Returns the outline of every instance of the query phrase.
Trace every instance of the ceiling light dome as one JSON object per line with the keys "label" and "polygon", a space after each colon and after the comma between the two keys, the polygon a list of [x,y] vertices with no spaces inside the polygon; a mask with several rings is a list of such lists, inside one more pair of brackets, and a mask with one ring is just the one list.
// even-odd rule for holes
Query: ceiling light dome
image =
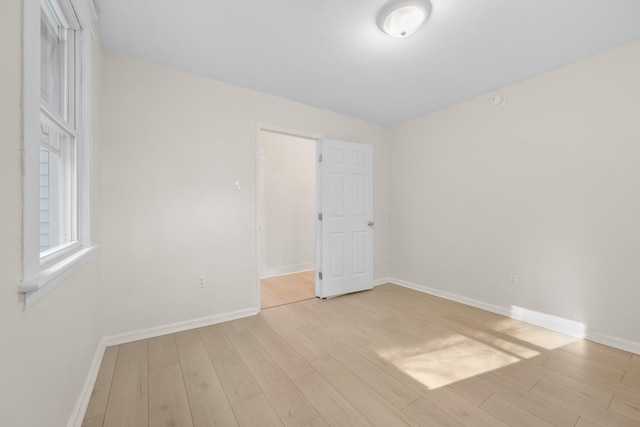
{"label": "ceiling light dome", "polygon": [[378,17],[378,25],[384,32],[393,37],[398,38],[404,38],[416,32],[428,17],[431,10],[431,5],[429,0],[392,0],[383,7]]}

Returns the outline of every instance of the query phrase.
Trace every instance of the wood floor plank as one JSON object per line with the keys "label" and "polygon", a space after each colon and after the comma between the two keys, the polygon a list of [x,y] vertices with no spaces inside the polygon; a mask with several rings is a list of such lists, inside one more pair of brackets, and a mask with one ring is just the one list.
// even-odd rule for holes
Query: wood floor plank
{"label": "wood floor plank", "polygon": [[297,273],[277,276],[261,279],[260,286],[261,308],[263,309],[308,299],[315,298],[315,270],[311,270],[306,272]]}
{"label": "wood floor plank", "polygon": [[261,394],[250,399],[234,404],[232,408],[238,421],[238,425],[241,427],[282,427],[284,426],[280,419],[277,415],[266,397],[262,394]]}
{"label": "wood floor plank", "polygon": [[310,362],[328,354],[320,347],[307,337],[281,315],[281,311],[271,309],[261,311],[261,316],[270,327],[279,335],[301,356],[306,360]]}
{"label": "wood floor plank", "polygon": [[328,355],[311,363],[325,380],[326,380],[337,390],[375,426],[383,427],[417,425],[409,418],[343,365],[338,362],[333,356]]}
{"label": "wood floor plank", "polygon": [[264,393],[285,426],[302,426],[318,417],[318,413],[305,397],[300,394],[301,393],[292,381],[254,338],[248,331],[244,333],[230,335],[229,338],[251,373],[253,377]]}
{"label": "wood floor plank", "polygon": [[350,370],[367,384],[388,400],[398,409],[402,409],[418,398],[418,394],[395,378],[365,359],[361,355],[339,341],[334,339],[325,331],[316,327],[307,327],[303,332],[315,342],[326,350],[331,355]]}
{"label": "wood floor plank", "polygon": [[479,406],[495,393],[484,384],[474,380],[478,377],[475,377],[467,381],[461,381],[445,386],[459,396],[467,400],[477,406]]}
{"label": "wood floor plank", "polygon": [[548,423],[529,412],[523,409],[509,401],[504,399],[497,395],[493,395],[479,406],[479,407],[504,422],[511,427],[552,427],[553,424]]}
{"label": "wood floor plank", "polygon": [[287,375],[292,380],[302,377],[315,371],[304,358],[299,354],[279,335],[271,328],[261,315],[250,317],[245,324],[252,335],[260,344]]}
{"label": "wood floor plank", "polygon": [[566,409],[536,395],[531,394],[518,384],[518,377],[513,377],[502,375],[498,372],[493,372],[470,379],[469,382],[476,383],[482,389],[484,389],[512,403],[520,408],[533,414],[545,421],[555,426],[570,427],[574,426],[579,417]]}
{"label": "wood floor plank", "polygon": [[550,358],[543,366],[557,373],[560,378],[558,380],[565,376],[575,380],[579,383],[583,383],[593,387],[602,392],[608,393],[622,397],[633,402],[640,402],[640,395],[635,387],[629,386],[622,381],[610,380],[606,380],[596,373],[591,374],[589,370],[582,367],[577,367],[573,365]]}
{"label": "wood floor plank", "polygon": [[102,427],[103,425],[105,414],[101,414],[90,418],[85,418],[82,423],[81,427]]}
{"label": "wood floor plank", "polygon": [[304,427],[330,427],[328,423],[321,417],[305,425]]}
{"label": "wood floor plank", "polygon": [[248,332],[243,318],[238,320],[236,320],[219,324],[219,327],[228,335],[238,333]]}
{"label": "wood floor plank", "polygon": [[566,345],[561,348],[563,350],[582,357],[609,365],[613,365],[617,363],[627,364],[631,362],[632,353],[623,350],[617,349],[587,340],[577,340]]}
{"label": "wood floor plank", "polygon": [[594,422],[586,418],[581,417],[575,425],[575,427],[602,427],[601,425]]}
{"label": "wood floor plank", "polygon": [[615,412],[625,416],[634,420],[640,423],[640,403],[634,403],[619,397],[615,396],[612,401],[609,409]]}
{"label": "wood floor plank", "polygon": [[85,418],[91,418],[105,414],[112,383],[113,376],[115,368],[118,350],[118,346],[106,347],[102,361],[90,399],[87,409],[85,413]]}
{"label": "wood floor plank", "polygon": [[[414,309],[414,306],[405,302],[402,298],[396,298],[393,293],[384,295],[379,292],[361,292],[363,293],[353,294],[353,298],[357,301],[353,303],[360,305],[370,306],[372,311],[380,311],[387,318],[397,317],[402,314]],[[418,323],[420,325],[426,323],[422,317]],[[428,315],[428,313],[423,314]]]}
{"label": "wood floor plank", "polygon": [[393,347],[389,348],[371,345],[362,348],[358,350],[358,354],[362,356],[366,360],[381,371],[390,376],[396,381],[409,390],[408,395],[412,397],[416,395],[423,396],[429,392],[429,388],[415,378],[398,369],[387,355],[388,351],[394,351]]}
{"label": "wood floor plank", "polygon": [[368,427],[373,425],[337,391],[317,372],[294,381],[297,386],[305,396],[313,405],[327,422],[330,426],[347,426]]}
{"label": "wood floor plank", "polygon": [[220,325],[213,325],[199,330],[203,343],[212,362],[217,375],[225,391],[228,400],[231,405],[261,395],[262,391],[254,379]]}
{"label": "wood floor plank", "polygon": [[203,341],[199,329],[191,329],[174,334],[177,347],[178,346],[182,346],[182,347],[186,346],[190,344],[195,344]]}
{"label": "wood floor plank", "polygon": [[403,413],[407,414],[415,423],[422,427],[440,426],[447,427],[461,427],[465,425],[463,424],[430,402],[423,398],[419,398],[404,409],[403,408]]}
{"label": "wood floor plank", "polygon": [[371,293],[368,291],[364,291],[361,296],[360,293],[346,295],[333,301],[339,310],[347,312],[360,320],[367,322],[372,322],[383,321],[397,316],[398,312],[390,307],[379,304],[376,302],[371,302],[367,304],[362,304],[363,298],[366,300],[366,294]]}
{"label": "wood floor plank", "polygon": [[492,371],[488,374],[497,376],[516,384],[522,389],[527,391],[534,387],[541,377],[534,374],[534,372],[538,373],[543,371],[534,371],[538,365],[529,363],[528,361],[524,360],[504,367],[500,369]]}
{"label": "wood floor plank", "polygon": [[149,369],[153,369],[171,365],[178,363],[178,354],[174,334],[170,334],[148,339],[149,351]]}
{"label": "wood floor plank", "polygon": [[560,365],[564,367],[561,369],[573,369],[587,375],[597,377],[608,381],[619,382],[621,381],[624,375],[624,370],[587,359],[565,351],[563,350],[557,350],[549,354],[549,358],[543,366],[547,367],[553,365]]}
{"label": "wood floor plank", "polygon": [[604,426],[621,426],[638,427],[640,424],[629,418],[594,404],[587,400],[545,382],[541,380],[530,392],[561,406],[564,407],[581,416]]}
{"label": "wood floor plank", "polygon": [[622,383],[631,387],[633,387],[639,389],[639,395],[640,393],[640,375],[634,374],[627,372],[626,372],[623,378]]}
{"label": "wood floor plank", "polygon": [[104,427],[139,427],[148,425],[149,402],[148,397],[149,388],[148,365],[148,344],[146,340],[119,345],[111,389],[107,406],[104,423]]}
{"label": "wood floor plank", "polygon": [[226,427],[237,426],[236,419],[202,341],[194,343],[182,344],[178,347],[179,358],[193,422],[194,427]]}
{"label": "wood floor plank", "polygon": [[149,425],[160,427],[168,427],[181,426],[188,427],[193,425],[189,404],[185,388],[180,363],[175,364],[149,370]]}
{"label": "wood floor plank", "polygon": [[316,325],[322,322],[325,317],[321,309],[323,300],[313,299],[298,302],[294,304],[289,304],[277,307],[271,308],[268,310],[277,312],[282,317],[298,328]]}
{"label": "wood floor plank", "polygon": [[445,328],[433,326],[429,334],[422,332],[414,334],[408,329],[402,340],[402,345],[381,347],[376,350],[379,355],[385,358],[406,375],[410,376],[429,388],[436,388],[448,385],[495,369],[499,369],[519,361],[520,359],[512,355],[456,332]]}
{"label": "wood floor plank", "polygon": [[[329,333],[336,339],[345,345],[353,349],[357,349],[371,343],[367,338],[370,333],[369,325],[366,324],[354,317],[342,312],[337,305],[335,305],[333,300],[322,300],[322,306],[310,305],[311,310],[317,310],[321,308],[323,312],[318,312],[319,316],[319,320],[314,324],[322,324],[323,329]],[[349,324],[349,329],[343,326]],[[324,311],[324,316],[321,315]]]}
{"label": "wood floor plank", "polygon": [[479,341],[496,349],[512,355],[521,359],[529,359],[541,354],[539,350],[518,340],[514,339],[508,335],[492,331],[490,329],[484,330],[479,330],[477,323],[471,325],[457,322],[456,319],[460,319],[460,316],[451,315],[440,318],[435,322],[449,329],[465,335]]}
{"label": "wood floor plank", "polygon": [[441,409],[453,418],[464,425],[468,425],[492,427],[507,427],[508,425],[492,415],[477,406],[458,396],[452,391],[447,388],[438,388],[440,389],[430,391],[424,395],[424,398],[434,405]]}
{"label": "wood floor plank", "polygon": [[558,372],[547,369],[546,365],[541,366],[524,361],[504,370],[506,374],[511,375],[516,372],[527,375],[535,379],[542,380],[572,393],[580,397],[606,408],[610,404],[613,394],[609,392],[604,391],[600,388],[592,386],[587,382],[576,380],[568,376],[562,375],[558,375]]}

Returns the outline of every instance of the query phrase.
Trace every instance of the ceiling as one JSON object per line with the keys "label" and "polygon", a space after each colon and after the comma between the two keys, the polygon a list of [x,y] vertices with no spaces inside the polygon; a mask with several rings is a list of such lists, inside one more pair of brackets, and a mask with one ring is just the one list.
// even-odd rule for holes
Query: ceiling
{"label": "ceiling", "polygon": [[98,31],[104,47],[108,50],[387,126],[402,122],[533,76],[576,60],[640,38],[640,0],[432,0],[432,13],[425,25],[412,36],[405,39],[393,39],[377,28],[376,16],[387,0],[94,0],[98,13]]}

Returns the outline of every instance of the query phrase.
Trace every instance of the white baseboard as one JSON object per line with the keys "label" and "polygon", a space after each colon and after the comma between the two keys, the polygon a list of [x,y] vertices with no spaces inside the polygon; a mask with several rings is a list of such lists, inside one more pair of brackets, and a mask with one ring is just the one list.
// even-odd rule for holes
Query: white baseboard
{"label": "white baseboard", "polygon": [[432,295],[509,317],[569,335],[576,337],[587,339],[591,341],[612,347],[637,354],[640,354],[640,343],[590,330],[582,323],[567,319],[518,307],[507,308],[491,304],[459,295],[420,285],[395,278],[388,278],[387,282]]}
{"label": "white baseboard", "polygon": [[532,324],[563,333],[567,335],[582,339],[585,338],[585,334],[586,332],[584,324],[571,320],[552,315],[514,306],[511,309],[510,317]]}
{"label": "white baseboard", "polygon": [[277,276],[300,273],[316,269],[315,268],[315,263],[307,263],[303,264],[288,266],[273,268],[264,268],[260,278],[264,279]]}
{"label": "white baseboard", "polygon": [[375,287],[385,284],[390,283],[392,279],[388,277],[383,278],[374,280],[373,285]]}
{"label": "white baseboard", "polygon": [[258,314],[259,311],[255,308],[250,308],[211,316],[179,322],[161,326],[144,329],[108,337],[104,339],[106,346],[110,346],[122,344],[135,341],[183,331],[207,326],[215,324],[247,317]]}
{"label": "white baseboard", "polygon": [[391,283],[411,289],[460,303],[478,308],[495,313],[510,317],[510,311],[507,309],[499,306],[451,293],[405,281],[395,278],[389,278],[389,283]]}
{"label": "white baseboard", "polygon": [[135,341],[183,331],[247,317],[258,314],[257,308],[251,308],[185,321],[131,332],[103,338],[98,345],[85,383],[74,407],[66,427],[81,427],[91,396],[103,358],[106,347]]}
{"label": "white baseboard", "polygon": [[81,427],[92,394],[102,361],[106,347],[103,339],[99,342],[86,379],[81,392],[77,400],[66,427]]}
{"label": "white baseboard", "polygon": [[616,337],[609,335],[587,330],[585,334],[585,338],[592,341],[605,345],[627,351],[635,354],[640,355],[640,343]]}

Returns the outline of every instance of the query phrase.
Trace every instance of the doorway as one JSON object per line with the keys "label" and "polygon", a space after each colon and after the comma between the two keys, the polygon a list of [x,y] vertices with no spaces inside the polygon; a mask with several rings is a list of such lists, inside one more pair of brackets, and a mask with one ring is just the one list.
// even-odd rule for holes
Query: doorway
{"label": "doorway", "polygon": [[318,139],[259,128],[259,248],[260,252],[259,263],[260,308],[263,309],[315,297],[316,240],[316,143]]}

